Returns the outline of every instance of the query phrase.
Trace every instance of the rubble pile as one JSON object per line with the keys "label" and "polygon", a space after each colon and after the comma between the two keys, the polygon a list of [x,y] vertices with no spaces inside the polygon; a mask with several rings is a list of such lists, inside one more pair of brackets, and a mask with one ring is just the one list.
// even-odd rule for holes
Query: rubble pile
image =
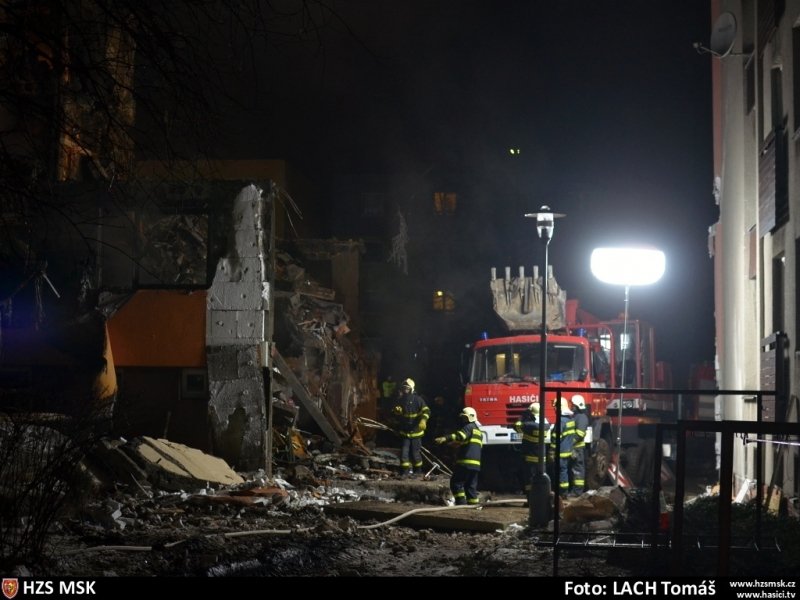
{"label": "rubble pile", "polygon": [[[375,416],[377,396],[377,360],[362,349],[357,339],[350,335],[349,319],[342,304],[333,301],[334,291],[320,286],[297,261],[286,252],[277,252],[276,257],[276,300],[278,307],[275,328],[275,343],[278,353],[272,384],[273,407],[282,417],[283,426],[278,425],[276,452],[287,451],[286,440],[292,437],[292,428],[326,434],[328,426],[334,431],[326,436],[349,447],[350,451],[366,455],[371,453],[364,444],[363,436],[372,433],[357,426],[357,416]],[[318,407],[322,416],[315,417],[303,408],[300,395]],[[313,422],[324,418],[325,423]],[[293,453],[303,455],[296,448]]]}
{"label": "rubble pile", "polygon": [[[338,552],[355,553],[361,536],[383,549],[387,538],[414,538],[431,534],[395,530],[380,535],[347,517],[325,515],[324,506],[359,500],[390,503],[403,498],[403,488],[415,488],[414,482],[402,482],[375,475],[372,459],[347,453],[318,454],[281,469],[273,479],[267,479],[263,471],[235,474],[223,461],[193,449],[164,440],[141,438],[130,440],[103,440],[86,460],[86,471],[95,478],[95,494],[55,525],[52,542],[53,553],[43,564],[20,566],[16,572],[67,576],[154,575],[311,574],[314,567],[307,564],[309,549],[333,543]],[[341,558],[319,555],[316,559],[323,574],[332,575],[330,563]],[[447,479],[432,483],[441,504],[442,490],[447,490]],[[405,542],[390,543],[386,553],[393,555]],[[377,464],[385,465],[392,456],[376,456]],[[275,545],[288,548],[283,556]],[[413,497],[420,502],[431,498]]]}

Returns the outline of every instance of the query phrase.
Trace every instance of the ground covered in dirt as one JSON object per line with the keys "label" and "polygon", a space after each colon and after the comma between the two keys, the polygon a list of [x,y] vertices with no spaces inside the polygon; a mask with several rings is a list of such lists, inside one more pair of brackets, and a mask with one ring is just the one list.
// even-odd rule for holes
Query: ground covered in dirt
{"label": "ground covered in dirt", "polygon": [[[408,521],[356,520],[330,508],[346,502],[362,501],[445,507],[451,499],[445,474],[410,482],[383,469],[351,470],[341,463],[330,467],[325,460],[316,465],[297,465],[268,480],[261,472],[248,475],[244,483],[228,486],[201,484],[189,491],[168,491],[152,485],[115,485],[112,489],[80,499],[51,524],[43,555],[8,565],[7,575],[23,577],[72,577],[185,576],[208,577],[253,576],[314,577],[519,577],[524,576],[607,577],[663,576],[671,573],[707,577],[718,574],[718,496],[698,497],[685,506],[683,554],[676,563],[664,535],[662,550],[647,548],[651,500],[645,491],[612,493],[624,496],[624,507],[593,521],[569,522],[570,503],[566,504],[559,526],[559,549],[554,551],[552,530],[530,531],[526,518],[489,533],[411,527]],[[797,518],[776,517],[756,510],[752,504],[734,504],[729,573],[744,576],[793,576],[800,561],[800,523]],[[494,502],[491,493],[482,493],[482,501]]]}
{"label": "ground covered in dirt", "polygon": [[[350,518],[327,516],[324,509],[328,503],[355,498],[351,492],[336,493],[334,487],[286,494],[247,506],[213,502],[202,494],[173,493],[136,496],[122,493],[86,507],[82,514],[58,521],[48,544],[47,556],[37,564],[21,565],[16,573],[22,576],[108,577],[113,576],[298,576],[311,577],[358,576],[542,576],[553,574],[552,549],[536,545],[538,538],[521,523],[494,533],[448,532],[409,528],[400,522],[380,527],[377,522],[359,522]],[[605,550],[573,556],[562,551],[558,574],[578,576],[622,576],[631,574],[632,569],[609,561]]]}

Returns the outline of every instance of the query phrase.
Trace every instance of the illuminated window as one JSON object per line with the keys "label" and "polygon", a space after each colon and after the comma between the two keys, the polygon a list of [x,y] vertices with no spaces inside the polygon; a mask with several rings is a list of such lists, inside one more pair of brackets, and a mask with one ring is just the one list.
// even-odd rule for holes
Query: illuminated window
{"label": "illuminated window", "polygon": [[433,309],[436,311],[452,312],[455,308],[455,301],[453,295],[449,292],[442,290],[436,290],[433,295]]}
{"label": "illuminated window", "polygon": [[457,202],[457,194],[453,192],[434,192],[434,210],[437,215],[451,215],[455,214]]}

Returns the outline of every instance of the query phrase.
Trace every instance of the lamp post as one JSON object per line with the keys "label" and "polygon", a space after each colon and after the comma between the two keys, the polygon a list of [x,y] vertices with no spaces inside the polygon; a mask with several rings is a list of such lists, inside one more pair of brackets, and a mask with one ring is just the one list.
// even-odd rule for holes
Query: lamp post
{"label": "lamp post", "polygon": [[554,220],[566,215],[553,213],[549,206],[543,204],[537,213],[524,214],[529,218],[536,218],[537,233],[542,243],[543,249],[542,289],[542,315],[540,339],[539,415],[538,442],[539,440],[537,469],[532,478],[529,496],[529,525],[534,526],[546,526],[550,519],[549,503],[551,487],[549,478],[545,470],[545,459],[546,455],[545,440],[546,375],[547,363],[547,316],[548,274],[548,247],[554,231]]}
{"label": "lamp post", "polygon": [[[627,248],[598,248],[592,251],[590,264],[592,272],[596,278],[605,283],[625,286],[623,333],[620,343],[621,349],[621,374],[620,389],[625,387],[625,367],[628,342],[629,291],[632,285],[649,285],[658,281],[663,275],[666,265],[664,252],[651,248],[631,247]],[[621,455],[623,396],[621,391],[619,401],[616,446],[618,462]],[[619,485],[619,463],[615,472],[615,484]]]}

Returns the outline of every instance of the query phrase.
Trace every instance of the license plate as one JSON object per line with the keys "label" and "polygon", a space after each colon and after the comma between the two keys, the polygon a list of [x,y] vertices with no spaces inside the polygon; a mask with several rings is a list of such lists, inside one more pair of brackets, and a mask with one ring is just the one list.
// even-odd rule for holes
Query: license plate
{"label": "license plate", "polygon": [[521,435],[517,433],[511,433],[511,441],[518,441],[521,439]]}

